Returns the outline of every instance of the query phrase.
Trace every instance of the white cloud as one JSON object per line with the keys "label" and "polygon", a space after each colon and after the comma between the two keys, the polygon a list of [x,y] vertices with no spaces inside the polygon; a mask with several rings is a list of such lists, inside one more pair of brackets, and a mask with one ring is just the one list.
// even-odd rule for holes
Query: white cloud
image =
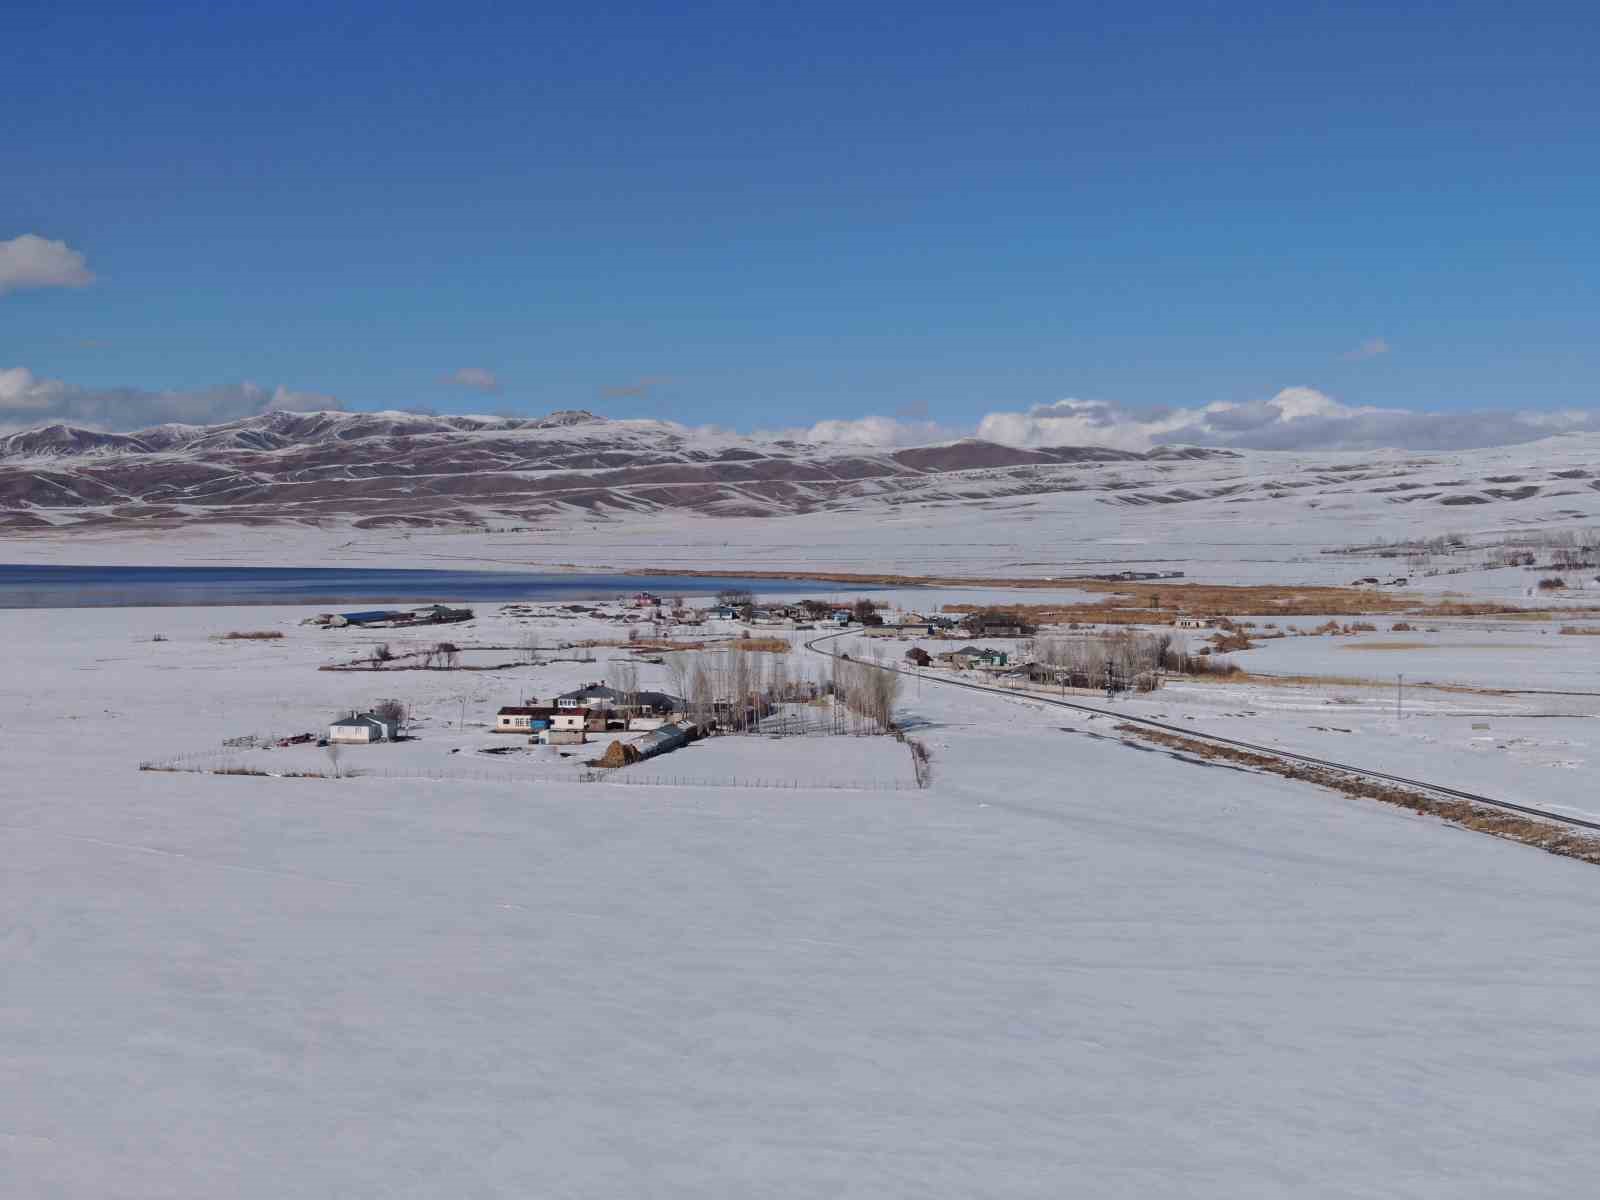
{"label": "white cloud", "polygon": [[1565,432],[1600,431],[1600,413],[1579,409],[1555,411],[1428,411],[1348,405],[1313,387],[1287,387],[1266,400],[1181,407],[1134,407],[1106,401],[1069,399],[1020,411],[993,411],[983,417],[975,430],[948,427],[932,421],[873,415],[820,421],[810,427],[760,432],[755,437],[882,450],[947,441],[968,436],[1019,448],[1086,446],[1143,452],[1166,443],[1269,450],[1368,450],[1375,449],[1448,450],[1523,443]]}
{"label": "white cloud", "polygon": [[226,422],[277,410],[304,411],[336,410],[342,407],[333,397],[279,386],[271,389],[249,382],[189,391],[153,391],[129,387],[98,389],[80,387],[39,377],[25,367],[0,368],[0,425],[17,429],[59,423],[111,431],[128,431],[170,422],[205,424]]}
{"label": "white cloud", "polygon": [[1023,412],[997,412],[986,415],[979,424],[977,435],[981,439],[1019,447],[1077,445],[1141,451],[1168,438],[1169,434],[1193,424],[1198,410],[1130,409],[1104,402],[1069,399]]}
{"label": "white cloud", "polygon": [[500,390],[500,383],[495,373],[487,369],[479,367],[464,367],[456,370],[447,377],[447,381],[455,385],[491,393]]}
{"label": "white cloud", "polygon": [[811,426],[760,432],[753,436],[766,440],[786,440],[826,445],[858,447],[864,449],[889,449],[955,439],[965,434],[929,420],[904,420],[894,417],[869,415],[860,418],[822,420]]}
{"label": "white cloud", "polygon": [[1388,353],[1391,347],[1382,336],[1364,341],[1354,348],[1346,352],[1343,357],[1348,361],[1361,361],[1381,356]]}
{"label": "white cloud", "polygon": [[979,437],[1014,446],[1090,445],[1141,451],[1163,443],[1280,450],[1384,449],[1447,450],[1522,443],[1569,431],[1600,431],[1600,413],[1581,410],[1534,412],[1503,410],[1444,412],[1345,405],[1315,388],[1288,387],[1265,401],[1171,409],[1136,409],[1102,401],[1068,400],[1019,412],[989,413],[979,425]]}
{"label": "white cloud", "polygon": [[40,380],[26,367],[0,368],[0,411],[11,410],[36,410],[48,408],[56,397],[64,390],[64,385],[58,381]]}
{"label": "white cloud", "polygon": [[25,234],[7,241],[0,241],[0,293],[30,288],[61,287],[83,287],[94,281],[95,276],[87,267],[84,256],[60,241],[51,241],[33,234]]}

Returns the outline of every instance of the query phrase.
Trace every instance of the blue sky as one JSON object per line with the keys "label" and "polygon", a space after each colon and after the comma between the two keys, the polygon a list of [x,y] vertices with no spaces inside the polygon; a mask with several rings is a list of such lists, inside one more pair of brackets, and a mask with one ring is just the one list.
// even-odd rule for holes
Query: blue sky
{"label": "blue sky", "polygon": [[[83,270],[52,287],[36,273],[0,293],[0,365],[62,394],[137,398],[140,391],[217,395],[242,383],[336,398],[344,407],[529,412],[569,406],[755,430],[878,414],[955,430],[1072,398],[1121,411],[1255,404],[1306,387],[1345,407],[1450,412],[1592,409],[1600,395],[1600,34],[1590,5],[1148,5],[1124,14],[1109,6],[880,4],[583,6],[365,5],[39,4],[15,0],[1,8],[0,243],[29,234],[83,256]],[[494,376],[497,391],[451,381],[464,368]]]}

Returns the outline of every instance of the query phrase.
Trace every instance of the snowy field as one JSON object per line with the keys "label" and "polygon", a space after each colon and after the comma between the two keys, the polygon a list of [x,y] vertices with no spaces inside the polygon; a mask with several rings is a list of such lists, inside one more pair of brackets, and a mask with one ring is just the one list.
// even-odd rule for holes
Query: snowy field
{"label": "snowy field", "polygon": [[[1126,746],[1099,720],[912,680],[901,713],[936,755],[929,791],[623,786],[528,777],[285,779],[137,772],[140,758],[219,747],[227,737],[315,728],[338,710],[397,694],[419,711],[418,742],[360,750],[346,761],[513,767],[481,755],[494,707],[600,677],[601,661],[479,672],[340,673],[315,669],[383,635],[302,627],[300,609],[0,612],[12,667],[0,679],[6,990],[0,1013],[0,1192],[21,1197],[318,1196],[1569,1196],[1584,1193],[1597,1161],[1590,1134],[1599,1099],[1595,868],[1326,791]],[[658,761],[657,774],[694,755],[770,774],[909,773],[904,748],[887,739],[718,740]],[[1269,707],[1266,692],[1183,699],[1174,688],[1139,709],[1213,722],[1254,706],[1282,737],[1326,718]],[[508,644],[516,632],[601,633],[578,622],[518,622],[486,613],[450,635],[463,643]],[[281,641],[217,641],[233,629],[281,631]]]}
{"label": "snowy field", "polygon": [[1261,641],[1256,648],[1232,655],[1243,668],[1260,672],[1349,676],[1393,681],[1400,673],[1413,682],[1429,681],[1498,689],[1585,692],[1600,694],[1600,636],[1561,634],[1560,629],[1571,627],[1600,630],[1592,615],[1586,620],[1427,620],[1411,630],[1391,631],[1394,619],[1375,619],[1378,631],[1338,637],[1293,637]]}
{"label": "snowy field", "polygon": [[[1390,619],[1377,618],[1378,632],[1269,639],[1227,656],[1252,675],[1233,680],[1168,678],[1156,693],[1117,698],[1115,710],[1193,727],[1197,733],[1210,733],[1433,782],[1510,801],[1600,821],[1600,638],[1559,635],[1556,623],[1448,621],[1407,632],[1389,633]],[[877,650],[897,659],[914,643],[936,654],[939,642],[885,642],[851,638],[839,646],[862,655]],[[979,671],[955,674],[937,667],[922,672],[924,690],[940,677],[995,684],[995,676]],[[1043,685],[1010,684],[1025,692],[1101,705],[1099,693],[1069,695]],[[1281,619],[1283,628],[1316,628],[1325,618]],[[1191,648],[1202,643],[1204,634],[1190,633],[1185,639]],[[989,638],[997,647],[1017,644]],[[1080,719],[1063,712],[1064,724]]]}

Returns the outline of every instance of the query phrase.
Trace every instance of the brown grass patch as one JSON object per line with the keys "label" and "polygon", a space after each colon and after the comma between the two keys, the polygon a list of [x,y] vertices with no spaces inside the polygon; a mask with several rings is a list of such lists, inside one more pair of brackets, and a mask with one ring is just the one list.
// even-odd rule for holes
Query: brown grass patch
{"label": "brown grass patch", "polygon": [[284,633],[277,631],[232,631],[222,636],[222,640],[278,640],[284,638]]}
{"label": "brown grass patch", "polygon": [[737,638],[728,644],[739,651],[774,653],[789,653],[792,648],[791,644],[787,639],[771,637],[761,638]]}
{"label": "brown grass patch", "polygon": [[[1573,613],[1572,609],[1523,610],[1503,604],[1444,600],[1428,603],[1413,595],[1334,587],[1296,587],[1273,585],[1161,585],[1117,582],[1064,584],[1084,591],[1110,593],[1105,601],[1061,604],[944,605],[944,612],[964,613],[986,608],[1011,613],[1035,625],[1090,623],[1113,625],[1170,624],[1183,614],[1222,618],[1247,616],[1408,615],[1423,617],[1494,616],[1511,619],[1545,620],[1557,612]],[[1366,623],[1358,623],[1351,628],[1364,632]],[[981,586],[1003,586],[992,582]]]}
{"label": "brown grass patch", "polygon": [[1429,643],[1406,641],[1397,641],[1393,642],[1355,642],[1342,644],[1339,648],[1345,650],[1380,651],[1397,651],[1441,648]]}
{"label": "brown grass patch", "polygon": [[1371,650],[1380,651],[1424,649],[1433,650],[1510,650],[1514,649],[1535,650],[1544,648],[1530,644],[1480,643],[1466,643],[1438,644],[1402,641],[1396,642],[1361,642],[1342,644],[1339,649],[1348,650]]}
{"label": "brown grass patch", "polygon": [[1286,778],[1309,782],[1353,797],[1372,799],[1436,817],[1463,827],[1543,849],[1549,853],[1600,864],[1600,838],[1571,831],[1549,823],[1466,801],[1431,797],[1419,791],[1328,768],[1317,767],[1125,723],[1115,726],[1115,731],[1204,759],[1227,761]]}

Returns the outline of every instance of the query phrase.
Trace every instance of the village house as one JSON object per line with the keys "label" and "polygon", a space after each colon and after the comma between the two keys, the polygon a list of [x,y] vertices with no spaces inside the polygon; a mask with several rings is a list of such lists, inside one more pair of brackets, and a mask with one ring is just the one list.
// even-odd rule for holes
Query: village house
{"label": "village house", "polygon": [[685,703],[682,699],[663,692],[647,690],[627,694],[603,684],[593,683],[557,696],[552,703],[557,713],[585,709],[591,714],[589,728],[598,732],[610,728],[625,728],[635,730],[649,730],[661,725],[674,714],[684,711]]}
{"label": "village house", "polygon": [[557,709],[584,708],[611,710],[628,715],[666,715],[683,710],[683,700],[664,692],[649,690],[625,693],[601,683],[592,683],[561,694],[554,699],[553,704]]}
{"label": "village house", "polygon": [[968,635],[975,637],[1010,637],[1014,638],[1032,636],[1034,629],[1020,618],[1009,614],[973,614],[964,624]]}
{"label": "village house", "polygon": [[975,667],[1005,667],[1009,659],[1006,652],[992,648],[969,644],[941,654],[937,658],[959,669],[965,669]]}
{"label": "village house", "polygon": [[564,693],[555,697],[554,704],[558,709],[607,708],[621,701],[622,693],[603,684],[593,683]]}
{"label": "village house", "polygon": [[536,706],[506,706],[499,710],[494,731],[498,733],[518,733],[527,734],[548,728],[557,711],[554,707]]}
{"label": "village house", "polygon": [[549,727],[531,735],[535,739],[544,744],[554,745],[581,744],[585,742],[589,732],[605,732],[606,726],[605,712],[601,711],[592,712],[585,708],[567,708],[556,710],[550,719]]}
{"label": "village house", "polygon": [[1174,627],[1181,629],[1204,629],[1211,628],[1214,624],[1214,618],[1199,616],[1178,616],[1174,622]]}
{"label": "village house", "polygon": [[936,628],[930,622],[924,621],[909,620],[904,622],[873,627],[867,627],[864,631],[867,636],[924,637],[933,637]]}
{"label": "village house", "polygon": [[398,736],[398,722],[369,712],[357,713],[352,712],[350,716],[331,723],[328,730],[327,740],[331,743],[358,744],[395,740]]}

